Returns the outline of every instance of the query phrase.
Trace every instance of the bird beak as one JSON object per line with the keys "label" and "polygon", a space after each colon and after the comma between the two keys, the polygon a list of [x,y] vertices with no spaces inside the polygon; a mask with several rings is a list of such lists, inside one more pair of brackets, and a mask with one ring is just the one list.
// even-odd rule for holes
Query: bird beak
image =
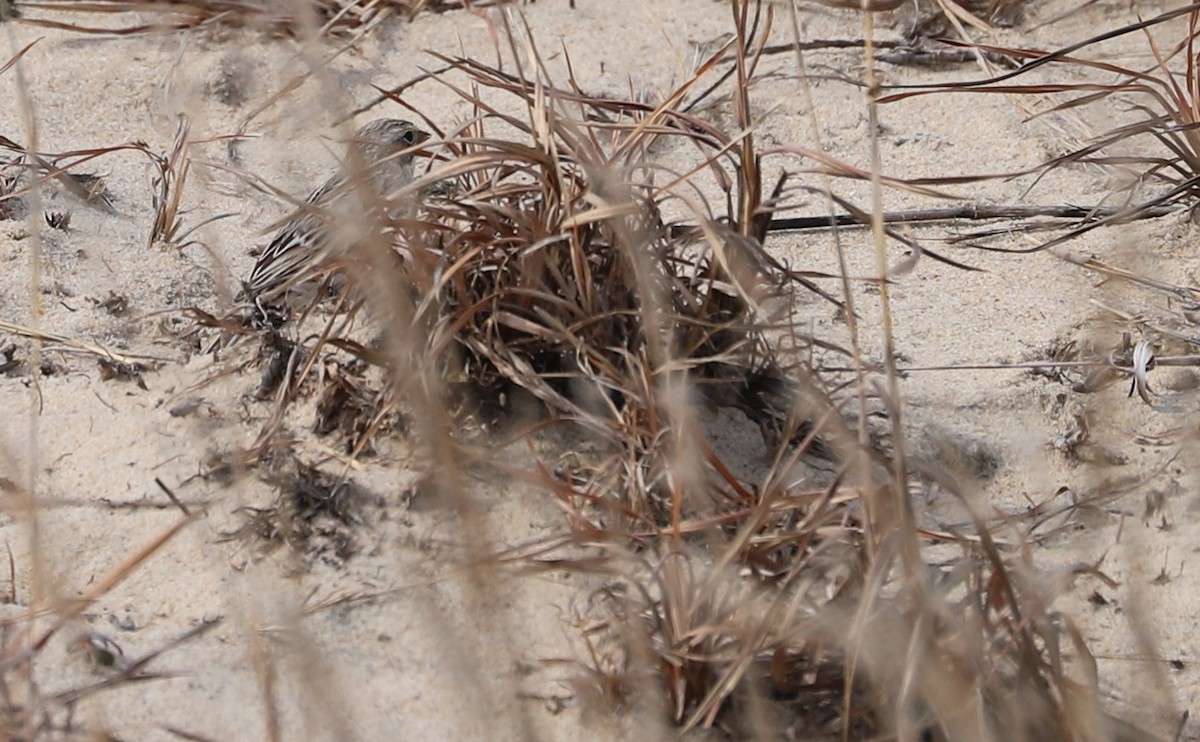
{"label": "bird beak", "polygon": [[432,138],[430,133],[418,129],[416,132],[416,141],[406,149],[409,151],[410,155],[419,156],[431,157],[432,153],[419,147]]}

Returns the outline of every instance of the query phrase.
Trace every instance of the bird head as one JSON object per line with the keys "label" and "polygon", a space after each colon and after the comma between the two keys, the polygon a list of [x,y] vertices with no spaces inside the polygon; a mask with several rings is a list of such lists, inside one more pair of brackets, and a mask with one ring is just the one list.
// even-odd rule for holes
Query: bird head
{"label": "bird head", "polygon": [[[428,140],[431,136],[409,121],[385,118],[374,120],[360,128],[353,141],[360,150],[363,159],[369,163],[377,162],[395,153],[418,145]],[[411,161],[411,153],[400,159]]]}

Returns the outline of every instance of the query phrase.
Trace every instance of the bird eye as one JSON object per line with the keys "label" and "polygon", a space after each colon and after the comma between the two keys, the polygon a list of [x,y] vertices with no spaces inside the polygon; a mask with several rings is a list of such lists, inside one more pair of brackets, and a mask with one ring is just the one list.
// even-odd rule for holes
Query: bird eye
{"label": "bird eye", "polygon": [[415,143],[416,136],[414,130],[408,130],[403,133],[402,138],[405,143],[411,145]]}

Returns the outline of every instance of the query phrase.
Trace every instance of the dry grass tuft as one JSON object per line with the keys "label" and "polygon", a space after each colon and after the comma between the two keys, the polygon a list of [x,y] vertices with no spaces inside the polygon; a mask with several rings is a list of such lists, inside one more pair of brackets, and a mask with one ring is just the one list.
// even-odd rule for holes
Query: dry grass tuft
{"label": "dry grass tuft", "polygon": [[[808,339],[772,324],[788,313],[802,279],[766,254],[761,242],[784,180],[764,195],[750,131],[735,138],[681,108],[694,101],[701,82],[729,53],[723,47],[659,105],[587,96],[572,77],[563,88],[462,58],[445,57],[447,86],[473,107],[468,123],[442,141],[448,162],[409,189],[425,193],[415,216],[394,221],[399,260],[351,254],[341,265],[367,297],[370,285],[412,307],[409,323],[424,345],[417,354],[420,372],[448,383],[447,407],[489,426],[531,398],[559,424],[589,436],[597,456],[585,464],[591,489],[608,493],[602,505],[631,524],[663,526],[677,509],[670,470],[673,407],[702,405],[739,409],[761,427],[770,443],[802,440],[810,426],[793,411],[795,394],[785,355],[810,347]],[[291,401],[312,366],[331,363],[333,347],[355,359],[333,362],[341,370],[363,363],[387,366],[386,353],[349,323],[329,320],[311,348],[276,339],[258,396]],[[314,428],[354,437],[347,448],[358,456],[395,409],[394,395],[341,373],[328,375],[306,392],[322,400]],[[686,173],[653,166],[651,152],[670,148],[700,152]],[[733,218],[719,217],[693,184],[706,176],[735,211]],[[709,509],[730,499],[722,473],[688,507]],[[663,208],[683,207],[688,223],[669,223]],[[353,292],[342,304],[354,318],[359,311]],[[741,55],[744,74],[754,62]],[[524,119],[500,111],[525,110]]]}
{"label": "dry grass tuft", "polygon": [[[664,138],[688,139],[714,152],[727,145],[723,138],[678,120],[675,111],[643,111],[598,129],[554,116],[529,147],[486,138],[483,122],[450,146],[458,163],[471,169],[457,175],[452,197],[430,201],[419,241],[410,241],[402,251],[419,301],[417,323],[430,328],[428,355],[448,378],[459,380],[484,417],[501,413],[519,389],[533,396],[554,414],[579,426],[611,454],[604,488],[621,483],[634,514],[661,523],[670,511],[663,461],[654,462],[670,423],[661,415],[663,366],[694,384],[694,393],[716,405],[742,407],[778,437],[787,419],[786,375],[761,325],[750,319],[790,278],[762,253],[760,244],[706,214],[701,228],[680,236],[664,223],[656,199],[672,195],[634,177],[635,163]],[[450,60],[484,85],[502,82],[467,60]],[[658,301],[647,318],[646,291]]]}

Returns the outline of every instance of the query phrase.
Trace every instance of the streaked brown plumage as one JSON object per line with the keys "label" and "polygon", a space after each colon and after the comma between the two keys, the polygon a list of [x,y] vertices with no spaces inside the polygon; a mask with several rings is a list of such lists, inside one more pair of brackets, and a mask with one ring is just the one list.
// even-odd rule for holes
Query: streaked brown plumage
{"label": "streaked brown plumage", "polygon": [[[365,216],[363,200],[352,198],[363,185],[352,182],[341,169],[312,193],[292,218],[285,223],[260,255],[245,285],[247,296],[261,307],[279,302],[289,291],[313,278],[337,249],[331,227],[336,219],[360,219]],[[352,142],[353,151],[348,163],[366,168],[378,193],[384,196],[412,180],[412,153],[396,155],[427,140],[429,135],[408,121],[393,119],[379,119],[363,125]]]}

